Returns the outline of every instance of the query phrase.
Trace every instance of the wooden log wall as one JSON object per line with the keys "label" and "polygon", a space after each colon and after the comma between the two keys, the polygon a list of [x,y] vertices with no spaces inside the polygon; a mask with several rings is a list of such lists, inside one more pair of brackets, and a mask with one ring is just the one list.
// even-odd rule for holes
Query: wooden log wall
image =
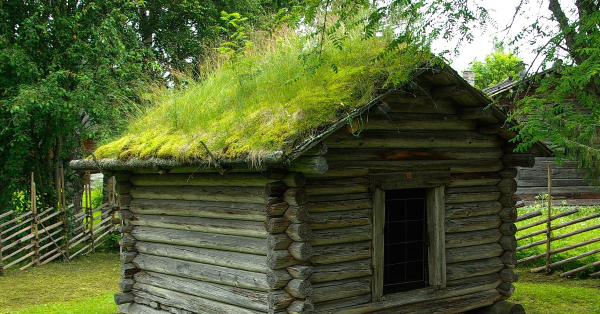
{"label": "wooden log wall", "polygon": [[305,179],[304,174],[282,170],[269,173],[232,173],[225,176],[207,173],[193,174],[156,174],[119,172],[117,176],[122,236],[122,268],[121,293],[114,296],[121,312],[128,313],[305,313],[313,307],[310,297],[313,287],[307,279],[312,273],[312,267],[302,264],[312,256],[312,247],[308,242],[311,236],[306,207]]}
{"label": "wooden log wall", "polygon": [[553,204],[562,206],[564,201],[568,205],[596,205],[600,204],[600,192],[594,187],[589,185],[589,182],[582,179],[585,177],[585,170],[578,169],[577,163],[566,161],[560,166],[554,164],[554,159],[550,157],[535,157],[535,166],[531,168],[519,168],[519,172],[516,178],[518,186],[516,194],[524,200],[525,204],[531,204],[542,201],[537,198],[540,195],[547,194],[548,165],[551,164],[552,188]]}
{"label": "wooden log wall", "polygon": [[[415,90],[413,94],[396,94],[384,100],[387,113],[383,114],[374,110],[357,119],[363,128],[359,134],[353,130],[342,128],[323,140],[318,149],[311,151],[311,155],[322,155],[326,159],[329,169],[325,174],[306,173],[307,209],[309,213],[308,224],[313,235],[308,242],[312,247],[313,255],[308,261],[312,266],[312,274],[308,279],[313,289],[312,300],[316,313],[364,313],[383,310],[433,311],[443,308],[457,298],[464,300],[463,310],[488,305],[498,300],[509,297],[514,289],[511,283],[517,279],[511,269],[515,265],[514,240],[516,212],[513,195],[516,189],[516,167],[531,164],[532,154],[516,155],[503,144],[507,141],[500,136],[502,123],[479,107],[473,99],[465,100],[462,106],[448,96],[441,99]],[[402,298],[384,298],[381,302],[371,303],[373,194],[370,188],[370,174],[393,172],[417,172],[449,169],[451,180],[446,186],[445,205],[446,272],[447,288],[438,291],[434,287],[402,293]],[[491,124],[498,127],[485,128],[486,132],[480,132],[478,128]]]}

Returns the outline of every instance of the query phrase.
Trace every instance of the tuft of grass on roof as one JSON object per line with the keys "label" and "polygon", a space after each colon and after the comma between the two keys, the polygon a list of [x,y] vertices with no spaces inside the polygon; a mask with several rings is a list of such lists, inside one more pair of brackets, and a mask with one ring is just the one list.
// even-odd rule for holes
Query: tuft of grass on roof
{"label": "tuft of grass on roof", "polygon": [[132,121],[126,133],[121,138],[98,148],[95,155],[100,158],[113,158],[122,160],[160,158],[182,161],[207,160],[208,154],[202,143],[206,144],[211,153],[218,159],[246,158],[274,151],[290,152],[296,145],[347,115],[350,111],[368,103],[393,73],[395,79],[408,80],[408,75],[420,61],[419,57],[406,53],[396,53],[390,58],[376,58],[389,42],[385,38],[377,37],[365,39],[358,35],[349,38],[341,51],[328,41],[324,42],[319,57],[323,62],[323,66],[313,66],[300,57],[313,47],[314,43],[300,37],[289,35],[264,39],[241,57],[233,60],[224,60],[200,81],[191,82],[183,88],[156,92],[151,99],[154,105],[148,111]]}

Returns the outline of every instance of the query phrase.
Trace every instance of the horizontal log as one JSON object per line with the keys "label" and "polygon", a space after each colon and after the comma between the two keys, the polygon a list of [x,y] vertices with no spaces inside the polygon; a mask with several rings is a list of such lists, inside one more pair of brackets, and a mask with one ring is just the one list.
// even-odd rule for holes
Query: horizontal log
{"label": "horizontal log", "polygon": [[455,173],[451,174],[451,181],[448,185],[448,187],[459,187],[482,186],[486,186],[495,185],[503,179],[497,172],[479,172],[477,173]]}
{"label": "horizontal log", "polygon": [[183,230],[167,229],[144,227],[138,227],[133,230],[131,234],[140,241],[161,243],[186,246],[223,250],[246,253],[267,255],[268,245],[265,239],[226,235],[222,235]]}
{"label": "horizontal log", "polygon": [[457,116],[462,120],[468,120],[483,119],[491,117],[492,113],[492,109],[491,108],[483,107],[474,107],[472,108],[461,108],[461,109],[457,111]]}
{"label": "horizontal log", "polygon": [[309,224],[312,230],[358,226],[365,225],[369,225],[371,222],[371,209],[362,209],[358,210],[354,210],[331,212],[312,213],[310,217]]}
{"label": "horizontal log", "polygon": [[293,265],[286,268],[286,270],[296,279],[300,279],[304,280],[309,278],[313,273],[315,269],[311,266],[297,265]]}
{"label": "horizontal log", "polygon": [[[471,160],[488,159],[500,159],[504,152],[499,147],[487,148],[454,148],[432,147],[430,148],[361,148],[359,152],[354,148],[343,148],[331,149],[327,156],[328,162],[353,161],[400,161],[423,160],[435,161],[440,160],[473,159]],[[361,173],[356,173],[355,176],[361,176]]]}
{"label": "horizontal log", "polygon": [[361,226],[343,228],[321,229],[312,231],[312,237],[308,242],[314,246],[318,246],[336,244],[366,241],[372,239],[372,229],[371,225],[367,225]]}
{"label": "horizontal log", "polygon": [[117,310],[118,313],[125,313],[148,314],[168,314],[172,313],[167,310],[162,310],[153,308],[149,306],[138,303],[126,303],[128,304],[118,305]]}
{"label": "horizontal log", "polygon": [[[574,208],[551,216],[550,219],[552,221],[562,217],[568,216],[579,212],[579,208]],[[524,230],[540,225],[547,223],[547,219],[543,219],[519,227],[517,230],[518,231]],[[516,221],[520,221],[532,218],[537,216],[541,216],[541,211],[537,211],[525,214],[521,216]]]}
{"label": "horizontal log", "polygon": [[282,180],[282,182],[286,184],[289,187],[303,187],[306,183],[306,176],[301,172],[288,172]]}
{"label": "horizontal log", "polygon": [[455,263],[451,263],[447,264],[446,268],[447,272],[447,280],[454,280],[458,279],[478,276],[485,275],[498,272],[505,267],[504,263],[497,257],[488,258],[480,260],[463,262]]}
{"label": "horizontal log", "polygon": [[479,202],[496,201],[501,197],[501,193],[496,186],[477,186],[479,187],[457,188],[448,188],[446,194],[446,204],[466,203],[473,202]]}
{"label": "horizontal log", "polygon": [[288,235],[284,233],[279,233],[281,234],[270,234],[267,238],[267,246],[269,250],[275,250],[286,249],[293,241]]}
{"label": "horizontal log", "polygon": [[517,198],[512,194],[502,194],[498,200],[504,207],[516,207],[517,202]]}
{"label": "horizontal log", "polygon": [[321,156],[327,154],[328,150],[328,147],[322,142],[320,142],[317,144],[303,153],[303,156]]}
{"label": "horizontal log", "polygon": [[500,226],[499,230],[502,232],[503,235],[510,236],[514,236],[517,230],[517,228],[515,224],[513,223],[504,223]]}
{"label": "horizontal log", "polygon": [[485,172],[502,170],[504,166],[499,159],[480,159],[478,160],[441,160],[431,161],[427,160],[391,161],[332,161],[330,164],[333,170],[345,171],[354,171],[357,169],[369,169],[373,172],[410,171],[417,169],[421,171],[442,171],[450,169],[451,173]]}
{"label": "horizontal log", "polygon": [[[370,198],[366,198],[364,199],[354,199],[335,201],[317,202],[319,203],[311,202],[305,205],[305,206],[309,213],[327,212],[349,210],[365,209],[372,208],[372,203]],[[315,199],[315,196],[311,197],[311,201]]]}
{"label": "horizontal log", "polygon": [[[527,220],[542,215],[542,211],[538,210],[537,211],[526,213],[517,217],[516,222]],[[519,228],[518,230],[524,230],[520,228]]]}
{"label": "horizontal log", "polygon": [[284,195],[284,199],[287,203],[288,204],[294,206],[299,206],[304,205],[307,201],[308,197],[305,189],[303,188],[292,188],[288,190],[287,190]]}
{"label": "horizontal log", "polygon": [[119,305],[128,303],[132,303],[134,300],[134,296],[132,293],[128,292],[123,292],[125,293],[116,293],[114,296],[114,300],[115,304]]}
{"label": "horizontal log", "polygon": [[469,217],[465,218],[445,219],[445,229],[446,233],[464,232],[482,230],[498,228],[502,224],[502,220],[500,218],[497,214],[493,214],[489,215]]}
{"label": "horizontal log", "polygon": [[178,186],[242,186],[264,187],[266,184],[277,180],[266,178],[260,173],[231,173],[224,175],[217,173],[205,173],[179,174],[167,173],[165,174],[133,174],[130,179],[131,183],[136,186],[163,186],[167,185]]}
{"label": "horizontal log", "polygon": [[456,113],[455,107],[456,103],[449,99],[437,99],[434,101],[434,105],[431,105],[432,101],[430,97],[413,97],[409,96],[407,97],[402,96],[391,99],[386,99],[385,103],[391,107],[389,113],[393,118],[395,113],[431,113],[454,114]]}
{"label": "horizontal log", "polygon": [[128,193],[124,193],[126,194],[118,194],[117,197],[117,203],[120,205],[118,206],[124,207],[129,206],[130,203],[133,199],[132,195]]}
{"label": "horizontal log", "polygon": [[356,178],[322,179],[308,179],[305,189],[309,197],[316,195],[339,194],[365,193],[369,191],[369,178],[365,177],[354,177]]}
{"label": "horizontal log", "polygon": [[120,246],[124,248],[129,248],[135,245],[137,239],[129,235],[126,235],[122,237],[119,242]]}
{"label": "horizontal log", "polygon": [[129,193],[129,192],[133,186],[131,182],[127,181],[117,181],[116,188],[117,195],[118,194],[125,194]]}
{"label": "horizontal log", "polygon": [[273,250],[268,252],[267,257],[267,262],[266,264],[268,268],[273,269],[280,269],[288,267],[296,264],[297,262],[293,255],[287,250]]}
{"label": "horizontal log", "polygon": [[271,234],[284,233],[286,229],[290,226],[290,222],[287,218],[283,217],[274,217],[276,218],[271,218],[265,221],[264,224],[264,229],[267,233]]}
{"label": "horizontal log", "polygon": [[120,269],[120,273],[122,277],[131,277],[136,274],[139,270],[134,264],[130,263],[124,263],[126,264],[121,264]]}
{"label": "horizontal log", "polygon": [[309,214],[308,209],[304,206],[290,206],[283,215],[291,222],[294,223],[303,223],[308,221],[309,219]]}
{"label": "horizontal log", "polygon": [[317,174],[321,174],[326,173],[329,168],[327,161],[324,157],[320,156],[308,157],[299,157],[294,160],[288,165],[286,167],[287,170],[297,172],[301,172],[306,174],[310,174],[314,173]]}
{"label": "horizontal log", "polygon": [[309,298],[307,299],[301,300],[297,300],[293,301],[287,309],[288,314],[306,314],[313,313],[314,309],[314,305],[311,299]]}
{"label": "horizontal log", "polygon": [[[288,203],[285,202],[283,198],[277,198],[275,199],[271,199],[267,202],[266,209],[266,213],[268,217],[282,217],[289,207]],[[260,220],[264,222],[265,219]]]}
{"label": "horizontal log", "polygon": [[495,135],[485,135],[472,131],[456,131],[452,132],[442,131],[364,131],[357,137],[346,134],[334,134],[328,137],[326,142],[329,148],[419,148],[448,147],[463,148],[478,147],[487,148],[498,147],[502,145],[505,140]]}
{"label": "horizontal log", "polygon": [[369,117],[368,121],[364,123],[364,130],[387,130],[410,131],[428,131],[432,130],[461,131],[468,131],[476,129],[476,121],[464,121],[459,119],[456,115],[440,114],[413,114],[394,115],[393,119],[390,119],[387,115],[380,119],[375,119]]}
{"label": "horizontal log", "polygon": [[[593,238],[585,241],[555,249],[551,250],[550,253],[552,255],[566,251],[589,244],[593,243],[598,242],[600,241],[600,237],[595,237]],[[537,259],[537,258],[546,257],[546,252],[537,255],[531,256],[518,260],[517,263],[518,264],[526,262]]]}
{"label": "horizontal log", "polygon": [[[357,193],[353,194],[345,194],[327,195],[311,196],[310,201],[306,206],[309,208],[309,212],[335,211],[339,210],[352,209],[354,208],[344,208],[344,206],[351,206],[350,203],[345,204],[339,204],[340,209],[333,210],[329,210],[325,207],[329,207],[336,206],[332,203],[336,202],[340,202],[340,203],[360,200],[364,201],[372,198],[372,193]],[[317,210],[320,208],[322,210]]]}
{"label": "horizontal log", "polygon": [[515,251],[517,247],[517,243],[515,237],[513,236],[503,236],[498,242],[502,247],[504,250],[511,251]]}
{"label": "horizontal log", "polygon": [[324,265],[318,265],[313,268],[313,273],[309,280],[313,283],[332,281],[369,276],[372,274],[371,259],[366,259],[362,260]]}
{"label": "horizontal log", "polygon": [[498,213],[499,217],[503,220],[501,221],[512,223],[516,221],[517,217],[517,211],[515,207],[505,207],[500,211]]}
{"label": "horizontal log", "polygon": [[153,256],[139,253],[133,261],[133,264],[140,269],[152,272],[208,282],[236,287],[251,289],[261,291],[268,291],[273,288],[282,288],[285,284],[276,287],[271,287],[267,281],[267,275],[262,273],[233,269],[227,267],[217,266],[195,262],[185,261],[167,257]]}
{"label": "horizontal log", "polygon": [[315,264],[331,264],[344,262],[365,259],[371,257],[371,241],[366,241],[364,242],[352,243],[338,244],[314,247],[313,250],[314,254],[310,261]]}
{"label": "horizontal log", "polygon": [[333,313],[337,310],[346,310],[350,308],[354,308],[355,306],[360,305],[371,303],[372,299],[371,293],[342,299],[341,299],[322,302],[318,304],[318,309],[313,313]]}
{"label": "horizontal log", "polygon": [[161,307],[166,306],[179,309],[183,309],[192,313],[197,312],[200,308],[207,313],[228,313],[251,314],[258,314],[263,312],[242,307],[219,302],[184,293],[140,283],[136,283],[133,291],[135,295],[150,300],[154,301],[161,305]]}
{"label": "horizontal log", "polygon": [[125,251],[120,254],[120,259],[122,263],[130,263],[137,254],[137,251]]}
{"label": "horizontal log", "polygon": [[481,124],[477,126],[478,133],[479,132],[483,134],[497,134],[504,138],[509,136],[514,132],[510,130],[510,125],[505,123],[503,124]]}
{"label": "horizontal log", "polygon": [[133,279],[127,278],[121,278],[119,286],[119,290],[122,292],[130,292],[135,282]]}
{"label": "horizontal log", "polygon": [[164,215],[194,217],[215,218],[238,220],[265,221],[268,216],[264,204],[238,203],[230,202],[195,201],[177,200],[143,199],[133,199],[130,204],[130,209],[134,214]]}
{"label": "horizontal log", "polygon": [[450,204],[446,204],[445,217],[449,219],[470,217],[477,216],[481,216],[499,213],[503,207],[499,202],[495,201],[489,201],[487,202],[463,203]]}
{"label": "horizontal log", "polygon": [[492,257],[499,257],[504,253],[504,249],[497,243],[489,243],[480,245],[463,247],[457,248],[446,249],[446,259],[447,263],[453,263],[476,260],[489,258]]}
{"label": "horizontal log", "polygon": [[305,242],[309,240],[312,236],[312,233],[309,225],[305,223],[298,223],[294,224],[291,224],[285,231],[288,236],[293,240],[299,242]]}
{"label": "horizontal log", "polygon": [[125,209],[121,209],[119,212],[119,217],[121,220],[128,221],[133,219],[134,215],[130,210]]}
{"label": "horizontal log", "polygon": [[266,275],[267,275],[267,282],[270,287],[276,287],[278,288],[286,286],[286,284],[291,280],[294,278],[284,269],[280,269],[278,270],[269,270]]}
{"label": "horizontal log", "polygon": [[502,281],[510,283],[519,281],[518,280],[518,275],[512,270],[508,269],[504,269],[499,272],[500,279],[502,279]]}
{"label": "horizontal log", "polygon": [[478,245],[489,243],[494,243],[499,241],[503,236],[501,232],[497,229],[490,229],[486,230],[467,232],[448,234],[446,237],[446,248],[452,248],[469,246]]}
{"label": "horizontal log", "polygon": [[328,301],[348,298],[360,295],[370,294],[371,290],[371,277],[364,277],[362,278],[358,278],[334,281],[318,283],[313,285],[313,292],[311,298],[314,303],[318,303]]}
{"label": "horizontal log", "polygon": [[271,182],[266,184],[265,189],[266,194],[270,196],[271,197],[278,197],[282,196],[289,187],[284,183],[280,181],[276,181],[278,182]]}
{"label": "horizontal log", "polygon": [[[132,221],[132,225],[139,226],[183,230],[195,231],[214,234],[230,235],[259,238],[266,238],[271,230],[278,230],[276,224],[266,224],[276,219],[283,219],[285,218],[272,218],[264,222],[247,221],[241,222],[236,220],[226,219],[179,216],[153,215],[136,214],[136,218]],[[289,222],[286,218],[285,221],[289,226]]]}
{"label": "horizontal log", "polygon": [[297,298],[301,298],[303,299],[313,294],[313,289],[312,284],[307,280],[297,279],[293,279],[285,286],[285,290],[291,295]]}
{"label": "horizontal log", "polygon": [[185,186],[142,186],[132,188],[130,194],[135,198],[157,199],[168,200],[208,201],[223,202],[250,203],[265,204],[270,197],[264,187],[207,187]]}
{"label": "horizontal log", "polygon": [[[138,252],[150,255],[173,258],[181,260],[226,267],[233,268],[255,272],[266,273],[269,269],[266,262],[267,258],[263,255],[257,255],[244,253],[225,251],[217,249],[209,249],[158,243],[142,242],[138,241],[134,247]],[[134,258],[136,254],[132,254]]]}
{"label": "horizontal log", "polygon": [[517,184],[515,180],[513,179],[502,179],[497,185],[498,188],[501,193],[506,194],[513,194],[516,192],[517,188]]}
{"label": "horizontal log", "polygon": [[497,291],[502,295],[502,299],[505,299],[503,300],[510,298],[513,294],[515,290],[515,287],[511,283],[503,282],[498,286]]}
{"label": "horizontal log", "polygon": [[529,168],[535,166],[535,159],[533,154],[527,153],[505,153],[501,158],[501,160],[506,167],[527,167]]}
{"label": "horizontal log", "polygon": [[514,179],[520,172],[521,171],[525,170],[525,168],[521,168],[518,170],[515,168],[506,168],[499,172],[499,174],[505,179]]}
{"label": "horizontal log", "polygon": [[311,245],[305,242],[293,242],[293,243],[289,245],[288,250],[296,260],[302,261],[306,261],[310,260],[314,253],[313,249]]}

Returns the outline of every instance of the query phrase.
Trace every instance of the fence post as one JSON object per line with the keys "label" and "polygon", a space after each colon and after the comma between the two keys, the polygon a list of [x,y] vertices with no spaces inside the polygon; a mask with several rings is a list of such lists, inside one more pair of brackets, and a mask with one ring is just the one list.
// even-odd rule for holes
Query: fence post
{"label": "fence post", "polygon": [[38,222],[36,192],[36,188],[34,180],[34,174],[32,171],[31,176],[31,208],[32,214],[31,232],[34,236],[31,242],[33,244],[32,251],[34,253],[31,258],[31,262],[36,264],[38,267],[40,263],[39,258],[39,241]]}
{"label": "fence post", "polygon": [[63,235],[64,247],[65,257],[68,263],[70,258],[69,255],[69,250],[68,227],[67,211],[65,191],[64,178],[64,167],[60,164],[60,184],[59,184],[61,192],[59,201],[62,205],[61,209],[62,211]]}
{"label": "fence post", "polygon": [[546,237],[547,235],[546,244],[546,274],[549,274],[551,272],[551,268],[549,266],[551,262],[551,252],[550,254],[551,248],[551,211],[552,201],[551,186],[552,188],[551,179],[551,164],[548,164],[548,173],[547,177],[548,177],[547,181],[548,185],[548,193],[547,198],[548,204],[547,211],[548,209],[547,218],[547,223]]}
{"label": "fence post", "polygon": [[0,228],[0,276],[4,276],[4,267],[2,251],[2,228]]}
{"label": "fence post", "polygon": [[89,226],[89,233],[91,244],[91,252],[94,253],[95,251],[95,244],[93,230],[93,213],[92,196],[91,177],[91,173],[92,172],[88,171],[86,172],[87,176],[87,191],[86,196],[87,214]]}

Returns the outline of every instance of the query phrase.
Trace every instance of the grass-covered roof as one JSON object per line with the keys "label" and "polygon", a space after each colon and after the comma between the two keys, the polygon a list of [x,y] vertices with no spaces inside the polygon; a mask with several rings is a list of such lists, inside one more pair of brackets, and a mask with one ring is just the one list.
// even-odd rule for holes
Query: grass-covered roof
{"label": "grass-covered roof", "polygon": [[236,58],[223,60],[199,81],[189,83],[183,88],[159,91],[151,96],[153,106],[137,118],[133,120],[123,137],[97,148],[96,157],[125,161],[135,159],[147,160],[153,158],[190,162],[209,159],[209,150],[216,159],[253,159],[265,153],[279,151],[285,155],[290,152],[300,143],[346,117],[350,112],[367,104],[392,74],[397,82],[406,81],[417,63],[421,62],[420,57],[405,53],[386,54],[386,58],[376,58],[389,42],[380,37],[365,39],[359,36],[345,40],[343,50],[328,40],[318,50],[319,56],[307,54],[309,50],[314,51],[311,42],[292,36],[264,39]]}

